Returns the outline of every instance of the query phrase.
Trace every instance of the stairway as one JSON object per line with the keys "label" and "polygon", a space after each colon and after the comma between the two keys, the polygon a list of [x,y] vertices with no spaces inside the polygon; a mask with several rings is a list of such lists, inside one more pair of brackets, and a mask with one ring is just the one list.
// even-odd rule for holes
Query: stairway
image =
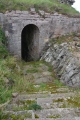
{"label": "stairway", "polygon": [[[4,115],[6,119],[7,120],[33,120],[31,119],[36,120],[34,119],[43,120],[80,120],[80,110],[77,106],[76,104],[78,104],[74,99],[76,92],[72,92],[67,89],[69,88],[62,88],[64,92],[65,93],[53,93],[55,94],[47,93],[39,93],[39,92],[35,94],[29,94],[19,95],[15,98],[13,98],[13,100],[7,105],[5,110],[4,111]],[[30,103],[34,103],[34,102],[39,105],[40,105],[42,109],[40,110],[27,110],[27,105]],[[65,90],[68,90],[68,92],[65,92]],[[79,94],[80,96],[80,93],[78,93]]]}
{"label": "stairway", "polygon": [[[52,80],[50,79],[53,79],[51,75],[53,73],[49,72],[46,68],[46,73],[45,71],[44,73],[44,69],[42,73],[35,73],[34,76],[35,83],[34,85],[37,89],[40,85],[40,83],[46,83],[47,81],[48,89],[45,89],[45,86],[44,89],[40,90],[37,92],[30,93],[30,94],[26,92],[27,93],[20,93],[16,96],[12,98],[11,102],[6,106],[3,113],[4,113],[3,118],[2,120],[80,120],[80,103],[78,99],[78,96],[80,96],[80,92],[72,89],[65,86],[57,86],[53,83],[55,82],[51,82]],[[32,105],[35,105],[33,104],[37,104],[31,108],[28,108]],[[35,106],[37,106],[38,104],[38,108],[35,109]],[[41,68],[43,69],[43,68],[43,64]],[[47,80],[51,80],[50,82]],[[43,76],[42,74],[43,72]],[[44,67],[45,68],[47,67]]]}

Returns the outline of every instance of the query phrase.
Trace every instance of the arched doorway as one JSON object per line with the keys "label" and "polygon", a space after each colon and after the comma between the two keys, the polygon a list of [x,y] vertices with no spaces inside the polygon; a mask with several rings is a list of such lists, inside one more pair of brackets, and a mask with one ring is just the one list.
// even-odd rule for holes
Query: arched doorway
{"label": "arched doorway", "polygon": [[23,60],[28,61],[33,61],[38,59],[39,55],[38,48],[39,50],[39,30],[37,26],[33,24],[28,24],[30,25],[25,26],[22,31],[21,38],[21,55]]}

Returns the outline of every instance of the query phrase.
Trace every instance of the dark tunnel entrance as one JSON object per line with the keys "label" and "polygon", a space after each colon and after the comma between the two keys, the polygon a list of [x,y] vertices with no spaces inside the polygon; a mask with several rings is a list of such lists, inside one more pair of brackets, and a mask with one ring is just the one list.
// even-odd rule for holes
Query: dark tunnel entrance
{"label": "dark tunnel entrance", "polygon": [[26,61],[33,61],[37,60],[39,56],[39,51],[38,53],[39,49],[38,51],[39,47],[39,30],[37,26],[33,24],[28,24],[30,25],[25,26],[22,31],[21,40],[21,55],[23,60]]}

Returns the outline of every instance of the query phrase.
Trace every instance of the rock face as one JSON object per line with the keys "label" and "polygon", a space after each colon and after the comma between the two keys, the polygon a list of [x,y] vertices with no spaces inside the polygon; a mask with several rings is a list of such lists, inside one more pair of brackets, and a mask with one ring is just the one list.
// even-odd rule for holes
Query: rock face
{"label": "rock face", "polygon": [[48,13],[44,13],[46,12],[40,10],[39,13],[36,13],[35,8],[33,8],[29,11],[14,11],[8,12],[8,11],[4,14],[0,13],[0,23],[3,29],[8,40],[8,48],[10,52],[14,55],[19,56],[17,57],[24,59],[25,61],[28,57],[29,59],[27,60],[36,60],[40,57],[39,56],[47,41],[49,41],[50,38],[53,38],[58,36],[65,35],[70,33],[79,31],[80,29],[80,18],[71,18],[64,15],[63,15],[56,13],[52,14]]}
{"label": "rock face", "polygon": [[47,48],[46,52],[44,52],[41,58],[41,60],[44,60],[52,65],[57,75],[57,76],[60,80],[60,81],[66,85],[73,87],[80,87],[80,61],[76,58],[78,57],[73,57],[75,56],[71,53],[73,52],[70,52],[69,48],[70,48],[69,44],[65,43],[59,44],[61,45],[56,44],[48,43],[47,47],[45,48]]}
{"label": "rock face", "polygon": [[57,0],[61,3],[66,3],[64,4],[74,5],[72,4],[76,1],[74,0]]}

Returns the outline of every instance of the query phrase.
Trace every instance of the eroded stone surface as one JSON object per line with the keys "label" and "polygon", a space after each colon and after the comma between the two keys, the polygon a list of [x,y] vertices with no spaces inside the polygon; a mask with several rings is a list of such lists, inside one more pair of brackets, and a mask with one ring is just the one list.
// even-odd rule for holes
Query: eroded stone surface
{"label": "eroded stone surface", "polygon": [[42,56],[41,60],[45,60],[45,61],[50,63],[53,67],[56,72],[57,75],[63,83],[69,86],[76,87],[80,87],[80,64],[79,59],[80,57],[75,54],[69,50],[70,46],[72,46],[70,43],[70,45],[66,43],[63,43],[59,45],[57,44],[52,44],[50,43],[48,44],[49,48],[47,50]]}

